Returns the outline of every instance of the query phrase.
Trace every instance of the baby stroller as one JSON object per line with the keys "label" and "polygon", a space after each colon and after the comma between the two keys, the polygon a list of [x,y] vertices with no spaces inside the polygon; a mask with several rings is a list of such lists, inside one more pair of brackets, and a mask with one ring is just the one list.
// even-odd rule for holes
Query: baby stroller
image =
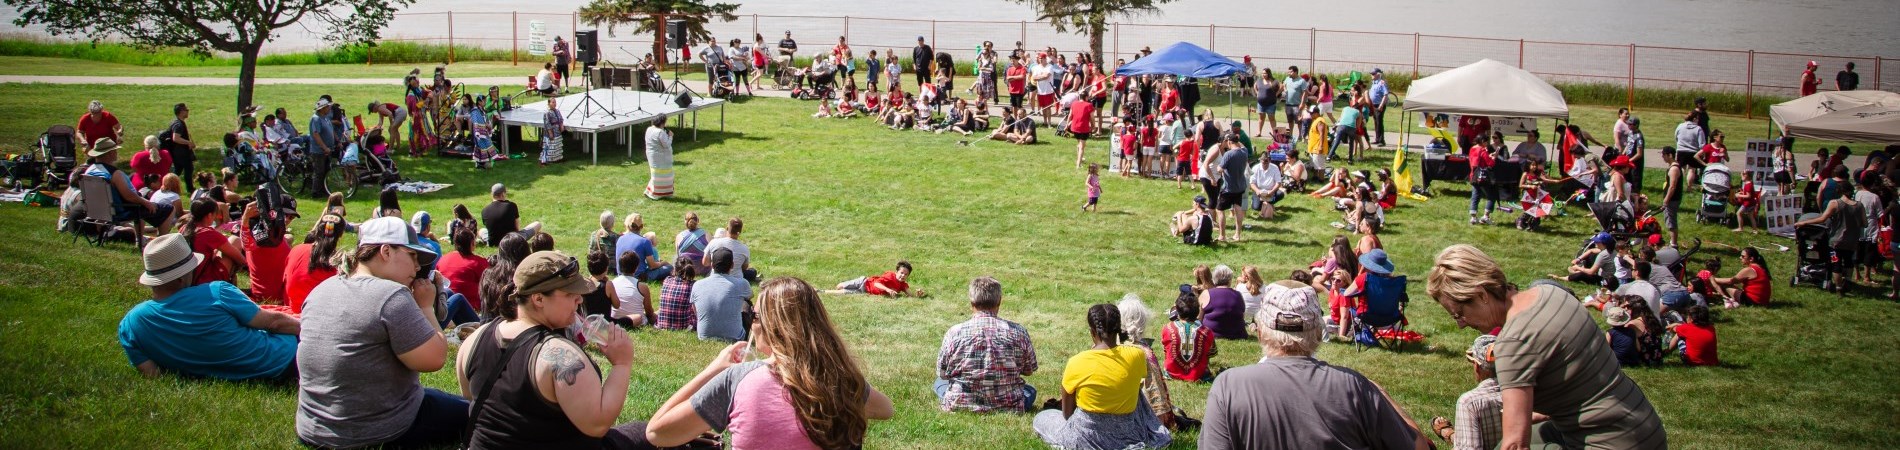
{"label": "baby stroller", "polygon": [[734,75],[730,65],[725,63],[720,63],[715,65],[713,72],[717,78],[717,82],[713,83],[710,95],[716,98],[725,98],[734,93],[735,81]]}
{"label": "baby stroller", "polygon": [[402,181],[399,172],[395,164],[386,151],[379,155],[369,144],[371,134],[352,142],[346,148],[336,167],[331,169],[330,177],[339,178],[343,187],[341,191],[346,198],[353,196],[358,185],[370,184],[378,187]]}
{"label": "baby stroller", "polygon": [[266,155],[262,155],[248,143],[241,142],[236,148],[227,148],[222,150],[222,158],[224,167],[232,170],[238,177],[240,183],[247,184],[261,184],[274,178],[272,166],[266,159]]}
{"label": "baby stroller", "polygon": [[[1790,286],[1798,286],[1805,283],[1814,285],[1823,289],[1831,289],[1830,265],[1832,254],[1828,241],[1827,228],[1823,225],[1815,224],[1795,228],[1795,233],[1797,264],[1794,274],[1790,279]],[[1818,213],[1805,213],[1799,219],[1804,220],[1818,216]]]}
{"label": "baby stroller", "polygon": [[77,156],[80,144],[75,130],[69,125],[54,125],[46,130],[38,139],[39,159],[43,164],[46,188],[51,189],[62,187],[80,160]]}
{"label": "baby stroller", "polygon": [[1705,168],[1700,181],[1703,194],[1701,205],[1697,212],[1696,219],[1698,223],[1713,223],[1726,225],[1732,216],[1728,211],[1731,192],[1731,174],[1728,167],[1722,164],[1711,164]]}

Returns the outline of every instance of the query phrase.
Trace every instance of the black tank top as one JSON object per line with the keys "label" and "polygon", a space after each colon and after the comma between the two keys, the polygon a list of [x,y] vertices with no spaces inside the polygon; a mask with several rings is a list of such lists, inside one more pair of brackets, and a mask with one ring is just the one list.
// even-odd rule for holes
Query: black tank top
{"label": "black tank top", "polygon": [[475,423],[475,428],[469,447],[473,449],[535,448],[540,449],[600,449],[600,439],[585,435],[570,421],[557,405],[542,398],[533,383],[533,370],[538,350],[551,340],[567,338],[558,333],[525,331],[516,337],[538,334],[540,341],[518,351],[508,360],[502,361],[508,342],[496,336],[498,321],[474,341],[475,348],[471,354],[468,369],[469,382],[476,383],[493,376],[493,370],[503,370],[495,382]]}

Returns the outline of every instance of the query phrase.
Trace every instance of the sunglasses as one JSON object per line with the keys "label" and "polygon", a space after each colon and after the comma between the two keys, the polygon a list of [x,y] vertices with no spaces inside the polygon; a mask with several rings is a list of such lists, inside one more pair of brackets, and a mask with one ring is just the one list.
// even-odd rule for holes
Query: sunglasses
{"label": "sunglasses", "polygon": [[521,287],[535,286],[556,280],[563,279],[575,276],[578,272],[579,268],[576,258],[569,256],[565,264],[553,273]]}

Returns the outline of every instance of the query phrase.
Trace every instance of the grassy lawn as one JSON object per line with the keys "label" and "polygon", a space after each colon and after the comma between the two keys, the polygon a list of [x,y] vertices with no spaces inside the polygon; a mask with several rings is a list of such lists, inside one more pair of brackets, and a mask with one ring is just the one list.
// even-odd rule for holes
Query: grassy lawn
{"label": "grassy lawn", "polygon": [[[959,137],[883,130],[866,121],[810,120],[811,103],[761,98],[732,105],[727,130],[679,141],[679,199],[655,203],[640,196],[647,168],[610,148],[596,167],[577,160],[544,168],[510,161],[491,171],[472,171],[466,162],[435,157],[400,160],[409,178],[456,184],[446,191],[403,198],[405,209],[445,215],[454,204],[483,205],[489,183],[506,182],[528,220],[543,220],[563,251],[580,253],[601,209],[642,214],[661,236],[678,232],[681,213],[696,210],[711,227],[730,216],[745,217],[756,266],[768,276],[798,276],[820,286],[881,271],[902,257],[917,266],[912,285],[935,295],[925,300],[826,296],[827,306],[875,385],[896,400],[897,418],[871,426],[868,448],[1041,448],[1023,415],[939,414],[931,391],[936,347],[945,329],[969,316],[962,292],[972,276],[995,275],[1006,288],[1002,315],[1029,327],[1044,368],[1029,381],[1053,393],[1066,358],[1088,346],[1085,307],[1135,293],[1163,313],[1195,264],[1255,265],[1272,279],[1308,265],[1337,232],[1326,224],[1340,219],[1325,203],[1298,195],[1283,202],[1281,219],[1253,224],[1242,243],[1214,248],[1182,247],[1162,232],[1168,213],[1185,208],[1192,194],[1165,182],[1105,177],[1101,212],[1081,213],[1084,174],[1074,169],[1072,141],[1020,147],[984,142],[959,147]],[[150,293],[134,282],[140,259],[130,246],[86,247],[52,231],[54,210],[4,204],[0,210],[0,309],[0,448],[294,448],[294,389],[135,375],[114,343],[117,320]],[[1900,445],[1900,376],[1890,370],[1900,348],[1900,305],[1865,294],[1844,298],[1784,285],[1776,289],[1777,308],[1726,311],[1719,316],[1724,367],[1632,369],[1679,448],[1893,448]],[[1539,233],[1463,224],[1463,189],[1440,184],[1438,200],[1402,203],[1383,238],[1401,273],[1412,276],[1411,328],[1426,335],[1426,346],[1397,352],[1328,343],[1318,358],[1360,371],[1384,386],[1419,423],[1452,412],[1456,397],[1474,383],[1461,353],[1476,333],[1458,328],[1423,292],[1423,277],[1434,253],[1452,243],[1474,243],[1499,258],[1515,283],[1560,271],[1595,226],[1579,208]],[[67,122],[89,98],[105,98],[134,134],[158,129],[174,101],[192,102],[201,134],[230,117],[228,88],[215,87],[59,86],[0,84],[0,108],[21,113],[0,125],[0,142],[15,150],[51,122]],[[643,420],[719,348],[685,333],[638,331],[633,386],[621,420]],[[394,86],[259,86],[260,104],[303,106],[324,92],[351,106],[394,93]],[[1741,244],[1786,240],[1685,223],[1685,237]],[[1214,363],[1226,367],[1250,364],[1261,355],[1254,343],[1224,341]],[[1175,404],[1201,418],[1207,384],[1172,383]],[[1770,253],[1770,271],[1783,281],[1794,270],[1792,253]],[[456,392],[451,372],[425,374],[425,385]],[[359,195],[348,205],[357,220],[374,207],[373,196]],[[1174,448],[1193,448],[1195,435],[1176,434]],[[1721,256],[1733,266],[1733,252],[1710,250],[1698,256]],[[1092,160],[1105,150],[1093,140]]]}

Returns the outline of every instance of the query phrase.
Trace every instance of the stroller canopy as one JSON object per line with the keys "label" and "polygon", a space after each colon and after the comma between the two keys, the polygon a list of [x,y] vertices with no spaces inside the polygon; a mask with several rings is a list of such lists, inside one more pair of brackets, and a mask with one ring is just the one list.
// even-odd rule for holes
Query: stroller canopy
{"label": "stroller canopy", "polygon": [[1495,60],[1484,59],[1477,62],[1417,80],[1412,83],[1403,103],[1403,111],[1421,111],[1467,115],[1567,119],[1569,115],[1567,104],[1561,92],[1534,74]]}
{"label": "stroller canopy", "polygon": [[1150,55],[1121,66],[1115,71],[1115,75],[1149,75],[1162,74],[1198,78],[1216,78],[1246,72],[1245,67],[1226,57],[1187,42],[1177,42]]}

